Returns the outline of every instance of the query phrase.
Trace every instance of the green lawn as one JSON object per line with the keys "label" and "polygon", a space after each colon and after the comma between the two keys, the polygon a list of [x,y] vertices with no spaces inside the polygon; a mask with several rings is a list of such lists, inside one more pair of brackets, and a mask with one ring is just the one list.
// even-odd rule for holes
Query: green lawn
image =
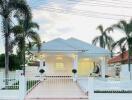
{"label": "green lawn", "polygon": [[[1,89],[6,90],[18,90],[19,88],[19,82],[14,83],[12,86],[7,86]],[[27,82],[27,91],[32,88],[35,84],[39,82],[38,80],[31,80]]]}
{"label": "green lawn", "polygon": [[33,81],[28,81],[27,84],[27,91],[32,88],[35,84],[39,82],[38,80],[31,80]]}

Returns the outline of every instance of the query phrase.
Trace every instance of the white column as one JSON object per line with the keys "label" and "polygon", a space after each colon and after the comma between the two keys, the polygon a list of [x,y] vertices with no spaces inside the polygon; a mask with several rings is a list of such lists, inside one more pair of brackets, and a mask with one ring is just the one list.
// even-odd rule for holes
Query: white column
{"label": "white column", "polygon": [[0,88],[3,87],[5,87],[5,83],[3,82],[4,78],[4,73],[2,72],[0,72]]}
{"label": "white column", "polygon": [[39,64],[42,69],[43,65],[43,60],[40,60],[39,63]]}
{"label": "white column", "polygon": [[130,80],[132,80],[132,64],[130,64]]}
{"label": "white column", "polygon": [[88,77],[88,92],[89,100],[94,100],[94,82],[92,81],[94,81],[93,77]]}
{"label": "white column", "polygon": [[[73,69],[79,70],[78,69],[78,55],[74,55],[73,59],[74,57],[73,65]],[[78,76],[78,74],[77,76],[78,70],[76,74],[74,74],[73,79],[73,81],[76,81]]]}
{"label": "white column", "polygon": [[25,77],[23,76],[25,75],[21,75],[20,77],[19,75],[19,100],[24,100],[24,99],[26,95],[26,89],[27,87],[26,82],[27,82]]}
{"label": "white column", "polygon": [[102,78],[105,78],[105,73],[106,61],[105,57],[102,57],[101,60],[101,74]]}

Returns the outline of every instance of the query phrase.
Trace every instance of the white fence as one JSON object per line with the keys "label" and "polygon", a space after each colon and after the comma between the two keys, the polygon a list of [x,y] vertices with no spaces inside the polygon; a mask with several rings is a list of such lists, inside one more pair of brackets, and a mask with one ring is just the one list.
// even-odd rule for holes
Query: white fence
{"label": "white fence", "polygon": [[18,79],[19,78],[10,78],[6,79],[4,78],[0,78],[0,99],[11,99],[9,100],[14,99],[18,99],[23,100],[24,98],[25,93],[24,95],[25,92],[24,90],[25,86],[24,88],[25,84],[24,86],[25,83],[26,85],[24,76],[22,76]]}
{"label": "white fence", "polygon": [[35,87],[39,84],[41,79],[43,78],[41,77],[26,77],[26,82],[27,80],[26,85],[26,93],[28,93]]}
{"label": "white fence", "polygon": [[80,87],[81,87],[84,92],[88,93],[89,99],[92,100],[131,100],[132,94],[132,81],[115,81],[103,79],[101,80],[102,79],[97,79],[90,77],[88,78],[82,78],[78,79],[78,83]]}
{"label": "white fence", "polygon": [[30,77],[26,78],[22,75],[14,78],[10,78],[6,79],[1,77],[0,80],[0,100],[4,99],[11,100],[17,99],[18,100],[24,100],[25,97],[27,93],[28,93],[40,82],[40,78]]}

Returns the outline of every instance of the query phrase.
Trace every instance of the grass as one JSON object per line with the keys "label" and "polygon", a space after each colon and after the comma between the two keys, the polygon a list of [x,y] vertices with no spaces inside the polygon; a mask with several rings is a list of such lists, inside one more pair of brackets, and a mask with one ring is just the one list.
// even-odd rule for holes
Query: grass
{"label": "grass", "polygon": [[32,81],[28,81],[27,84],[27,91],[31,89],[35,84],[39,82],[38,80],[30,80]]}
{"label": "grass", "polygon": [[[4,87],[4,88],[1,89],[4,90],[18,90],[19,88],[19,82],[14,83],[13,85]],[[39,82],[38,80],[29,80],[31,81],[27,81],[27,91],[32,88],[35,84]]]}
{"label": "grass", "polygon": [[14,84],[10,86],[6,86],[3,88],[1,89],[4,90],[18,90],[19,88],[19,82],[18,82],[14,83]]}

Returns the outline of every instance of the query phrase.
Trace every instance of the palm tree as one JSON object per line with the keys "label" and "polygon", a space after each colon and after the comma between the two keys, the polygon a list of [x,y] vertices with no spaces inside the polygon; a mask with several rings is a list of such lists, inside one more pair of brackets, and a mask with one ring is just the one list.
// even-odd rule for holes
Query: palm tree
{"label": "palm tree", "polygon": [[17,43],[18,47],[18,50],[17,50],[19,57],[20,55],[20,60],[23,65],[24,71],[24,75],[25,73],[25,51],[31,48],[32,46],[37,45],[38,49],[40,49],[41,42],[39,34],[35,31],[33,30],[35,29],[39,29],[39,25],[36,23],[31,21],[33,20],[29,19],[31,20],[27,23],[25,20],[21,19],[18,15],[17,17],[18,21],[18,25],[15,26],[11,29],[14,34],[15,39],[12,41],[12,45],[16,45]]}
{"label": "palm tree", "polygon": [[25,16],[23,17],[27,17],[27,18],[31,16],[30,9],[25,0],[0,0],[0,14],[2,18],[2,24],[3,22],[2,26],[5,39],[5,77],[8,78],[8,72],[9,66],[8,68],[9,64],[9,51],[8,53],[9,49],[9,44],[10,34],[11,20],[12,16],[11,16],[15,11],[16,13],[16,11],[21,13]]}
{"label": "palm tree", "polygon": [[111,36],[107,35],[108,31],[109,32],[114,30],[112,28],[108,28],[104,30],[103,26],[101,25],[100,25],[96,28],[100,31],[101,35],[98,36],[93,39],[92,43],[95,45],[99,44],[100,47],[109,49],[111,52],[112,55],[112,45],[114,42],[114,41]]}
{"label": "palm tree", "polygon": [[120,39],[116,42],[114,43],[113,47],[121,46],[127,48],[128,48],[128,65],[130,73],[130,78],[132,78],[131,73],[132,75],[131,71],[131,67],[130,63],[131,65],[130,59],[132,47],[132,20],[129,21],[131,22],[124,21],[126,20],[122,20],[118,22],[118,23],[113,25],[112,28],[115,29],[121,30],[124,34],[125,32],[125,36]]}

